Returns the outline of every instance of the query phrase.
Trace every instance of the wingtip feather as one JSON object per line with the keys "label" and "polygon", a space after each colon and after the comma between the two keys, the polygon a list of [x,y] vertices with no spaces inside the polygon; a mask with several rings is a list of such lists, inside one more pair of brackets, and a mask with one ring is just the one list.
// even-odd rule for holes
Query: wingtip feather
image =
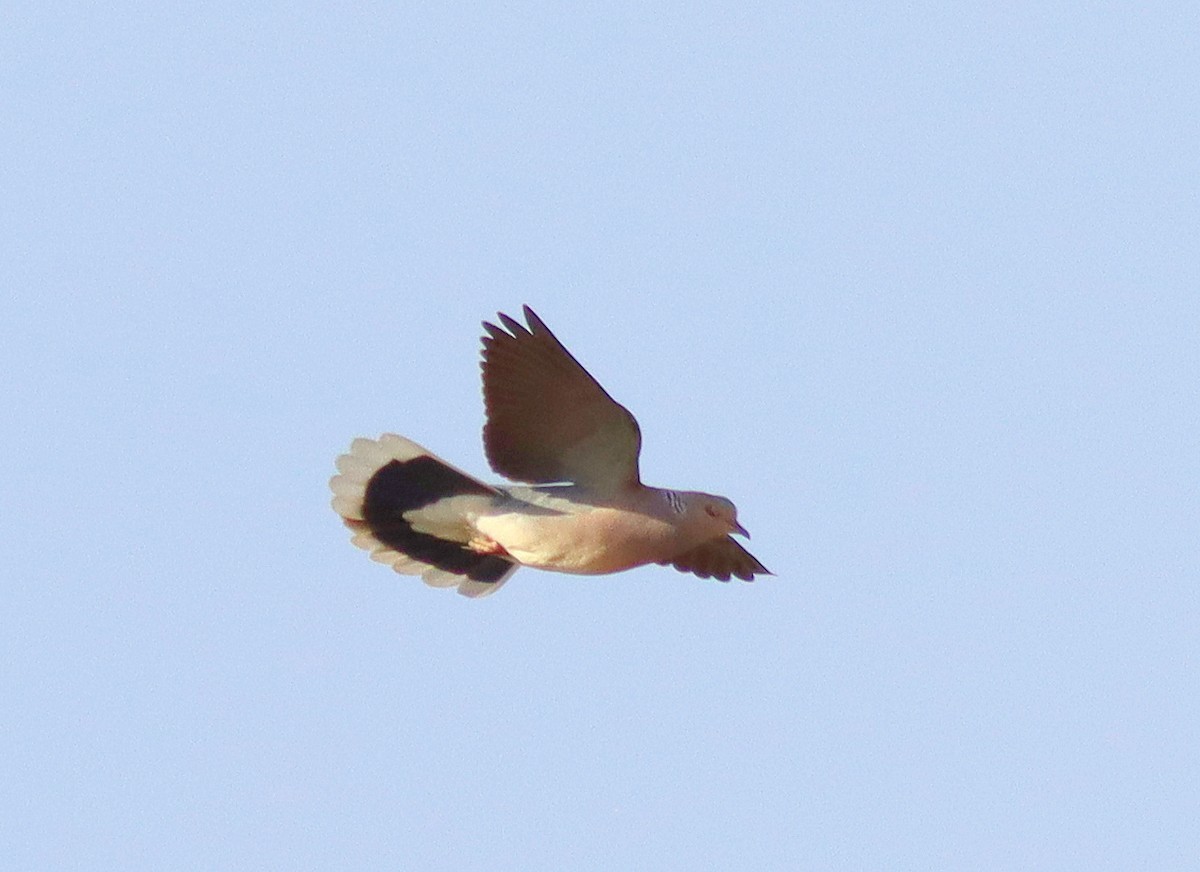
{"label": "wingtip feather", "polygon": [[530,333],[538,333],[542,332],[549,333],[550,331],[542,320],[528,304],[523,305],[523,314],[529,327]]}
{"label": "wingtip feather", "polygon": [[511,334],[515,338],[520,338],[525,335],[530,335],[530,330],[511,317],[504,313],[498,313],[499,318],[504,326]]}

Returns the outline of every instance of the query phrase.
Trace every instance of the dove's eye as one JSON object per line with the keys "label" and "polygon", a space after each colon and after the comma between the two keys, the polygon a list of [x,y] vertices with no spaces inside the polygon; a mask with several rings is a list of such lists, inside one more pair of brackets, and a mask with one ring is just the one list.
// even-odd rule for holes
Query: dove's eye
{"label": "dove's eye", "polygon": [[704,508],[707,515],[714,518],[717,518],[719,513],[717,509],[714,505],[710,504],[706,504]]}

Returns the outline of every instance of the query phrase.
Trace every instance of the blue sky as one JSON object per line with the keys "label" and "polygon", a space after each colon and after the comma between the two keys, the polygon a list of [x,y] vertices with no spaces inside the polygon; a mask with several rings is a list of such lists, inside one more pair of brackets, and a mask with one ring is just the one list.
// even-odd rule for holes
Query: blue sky
{"label": "blue sky", "polygon": [[[1183,870],[1200,865],[1200,601],[1198,575],[1200,308],[1197,9],[1187,4],[469,4],[15,4],[0,12],[0,366],[3,583],[0,587],[0,860],[9,869],[726,869]],[[721,585],[656,567],[592,579],[521,570],[498,595],[477,603],[390,573],[353,548],[327,501],[334,459],[355,436],[399,431],[482,477],[479,321],[528,302],[642,425],[647,482],[728,494],[775,578]]]}

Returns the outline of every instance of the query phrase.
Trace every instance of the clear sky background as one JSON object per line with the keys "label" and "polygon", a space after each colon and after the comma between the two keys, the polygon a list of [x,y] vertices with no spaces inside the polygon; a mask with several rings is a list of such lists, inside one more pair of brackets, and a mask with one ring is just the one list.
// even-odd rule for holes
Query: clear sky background
{"label": "clear sky background", "polygon": [[[1200,54],[1196,3],[473,3],[17,3],[0,11],[0,447],[0,695],[0,865],[7,869],[836,870],[1193,870],[1200,867],[1200,448]],[[646,481],[731,496],[774,578],[720,585],[656,566],[598,579],[520,571],[496,597],[474,602],[387,571],[353,547],[327,502],[334,457],[356,436],[398,431],[488,479],[480,441],[479,321],[529,302],[643,427]]]}

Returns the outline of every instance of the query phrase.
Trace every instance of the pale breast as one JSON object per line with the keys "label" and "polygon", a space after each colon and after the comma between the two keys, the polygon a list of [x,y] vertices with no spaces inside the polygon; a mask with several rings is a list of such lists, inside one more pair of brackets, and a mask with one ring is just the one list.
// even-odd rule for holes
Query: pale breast
{"label": "pale breast", "polygon": [[638,512],[606,507],[588,507],[572,506],[569,511],[507,512],[476,519],[476,528],[503,546],[508,553],[525,565],[563,572],[582,574],[602,574],[620,571],[669,557],[676,549],[677,529],[665,520]]}

